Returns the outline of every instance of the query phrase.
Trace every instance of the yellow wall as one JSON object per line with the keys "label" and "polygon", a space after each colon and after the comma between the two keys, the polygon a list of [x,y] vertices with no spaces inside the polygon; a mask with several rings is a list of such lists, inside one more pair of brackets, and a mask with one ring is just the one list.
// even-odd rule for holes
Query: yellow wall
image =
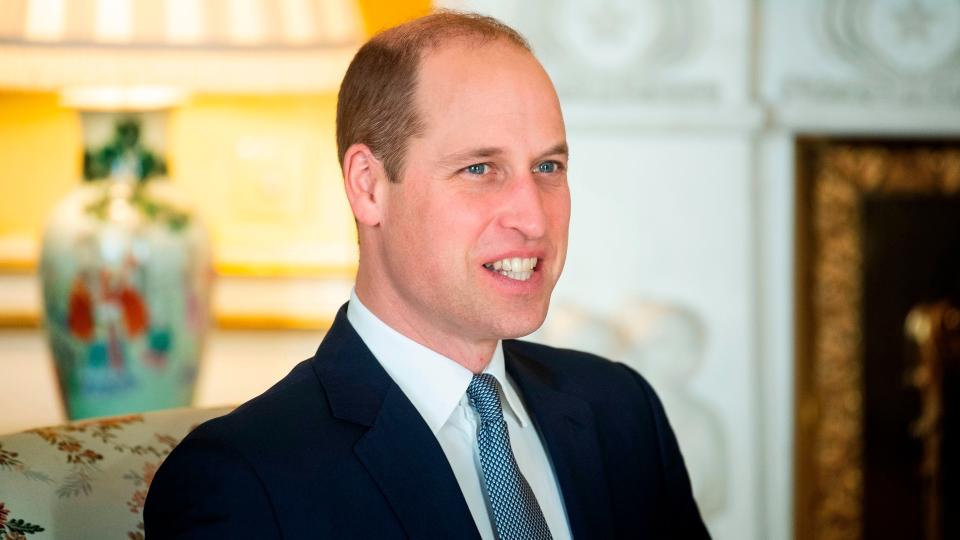
{"label": "yellow wall", "polygon": [[432,4],[430,0],[400,0],[396,1],[382,0],[357,0],[363,17],[365,30],[370,35],[415,17],[423,15],[430,11]]}
{"label": "yellow wall", "polygon": [[[70,190],[77,180],[82,158],[80,125],[76,112],[58,107],[58,96],[54,94],[0,92],[0,240],[21,244],[38,239],[45,218],[54,204]],[[6,261],[7,265],[21,267],[29,264],[33,257],[28,254],[15,253],[13,259]]]}
{"label": "yellow wall", "polygon": [[[335,93],[319,95],[285,96],[197,96],[172,113],[168,130],[169,158],[172,173],[208,222],[217,245],[229,252],[242,245],[252,254],[274,246],[282,237],[290,251],[302,246],[351,243],[355,240],[352,219],[342,193],[334,140]],[[81,130],[78,112],[60,107],[57,94],[0,91],[0,270],[33,265],[36,253],[18,261],[9,259],[8,241],[24,239],[38,241],[46,218],[55,203],[77,183],[81,173]],[[429,11],[431,3],[427,0],[357,0],[369,34]],[[221,270],[231,271],[231,265],[221,265]]]}
{"label": "yellow wall", "polygon": [[171,175],[197,204],[211,231],[220,261],[219,270],[230,273],[315,273],[322,269],[324,260],[338,267],[352,267],[355,232],[351,214],[343,192],[334,136],[336,95],[275,96],[198,96],[172,114],[169,129]]}

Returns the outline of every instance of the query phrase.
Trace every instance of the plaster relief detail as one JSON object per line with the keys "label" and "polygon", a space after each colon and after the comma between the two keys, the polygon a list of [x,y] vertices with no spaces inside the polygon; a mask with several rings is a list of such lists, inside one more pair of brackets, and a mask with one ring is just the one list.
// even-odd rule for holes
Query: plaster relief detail
{"label": "plaster relief detail", "polygon": [[885,103],[893,102],[908,106],[936,106],[960,104],[960,2],[935,0],[819,0],[810,19],[812,32],[822,53],[826,53],[849,73],[849,77],[840,78],[833,75],[791,75],[784,78],[783,94],[786,100],[858,104]]}
{"label": "plaster relief detail", "polygon": [[708,519],[722,513],[727,507],[729,456],[721,419],[717,412],[691,388],[691,382],[703,363],[706,332],[702,318],[692,311],[674,304],[630,298],[609,316],[602,316],[575,305],[558,305],[551,308],[550,318],[539,333],[540,339],[553,346],[587,350],[623,363],[642,374],[655,389],[667,413],[681,449],[689,472],[694,495],[703,516]]}
{"label": "plaster relief detail", "polygon": [[705,78],[677,73],[704,49],[705,37],[710,30],[709,11],[704,0],[604,0],[593,2],[583,2],[575,0],[539,0],[529,3],[523,16],[524,30],[552,76],[561,96],[574,98],[627,101],[713,102],[719,99],[719,90],[715,82]]}

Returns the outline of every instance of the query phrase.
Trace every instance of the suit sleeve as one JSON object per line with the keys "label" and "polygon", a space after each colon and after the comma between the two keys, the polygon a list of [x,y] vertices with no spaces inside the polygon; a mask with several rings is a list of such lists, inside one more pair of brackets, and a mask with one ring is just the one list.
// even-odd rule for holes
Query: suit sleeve
{"label": "suit sleeve", "polygon": [[146,540],[181,540],[235,538],[279,539],[281,535],[270,500],[262,483],[251,466],[236,452],[219,443],[189,436],[171,453],[158,470],[150,486],[144,510]]}
{"label": "suit sleeve", "polygon": [[623,366],[641,387],[651,410],[657,434],[661,464],[665,479],[672,515],[669,521],[677,527],[675,538],[696,539],[709,539],[710,537],[693,496],[690,479],[676,438],[662,404],[652,386],[640,375],[628,367]]}

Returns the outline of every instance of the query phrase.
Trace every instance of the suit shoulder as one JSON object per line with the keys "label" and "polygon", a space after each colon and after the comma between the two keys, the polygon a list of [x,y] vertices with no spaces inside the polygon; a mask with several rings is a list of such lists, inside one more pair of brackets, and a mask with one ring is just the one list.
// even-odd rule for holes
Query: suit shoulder
{"label": "suit shoulder", "polygon": [[[322,389],[310,364],[310,359],[298,364],[283,378],[263,393],[242,404],[228,414],[204,422],[188,435],[188,439],[200,439],[226,446],[241,452],[250,445],[261,447],[265,437],[275,440],[294,436],[314,424],[329,416],[322,413],[328,408]],[[308,415],[302,414],[307,407],[313,414]]]}
{"label": "suit shoulder", "polygon": [[524,354],[537,358],[548,358],[552,361],[555,359],[576,362],[608,364],[614,363],[612,361],[601,356],[587,352],[571,349],[559,348],[535,342],[522,340],[506,340],[502,343],[507,350]]}
{"label": "suit shoulder", "polygon": [[612,391],[617,395],[634,394],[640,395],[647,399],[655,395],[652,388],[644,377],[626,365],[595,354],[572,349],[558,348],[534,342],[515,340],[505,340],[504,346],[518,361],[526,364],[528,368],[550,377],[562,389],[578,393],[586,392],[593,394],[597,392],[606,393]]}

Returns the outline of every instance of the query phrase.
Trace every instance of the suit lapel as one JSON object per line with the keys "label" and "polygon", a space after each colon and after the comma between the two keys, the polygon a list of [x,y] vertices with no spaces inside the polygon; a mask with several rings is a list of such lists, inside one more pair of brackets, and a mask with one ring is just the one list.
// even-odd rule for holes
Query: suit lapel
{"label": "suit lapel", "polygon": [[394,511],[408,536],[415,539],[450,538],[479,539],[479,534],[448,461],[435,437],[410,401],[383,369],[347,321],[345,306],[340,311],[317,353],[314,368],[326,392],[334,417],[369,427],[354,447],[355,454],[371,475]]}
{"label": "suit lapel", "polygon": [[507,370],[517,384],[544,441],[560,487],[573,538],[613,538],[611,508],[603,463],[598,441],[594,415],[589,405],[580,398],[557,390],[555,381],[548,369],[543,365],[510,350],[510,342],[504,341],[504,348]]}

